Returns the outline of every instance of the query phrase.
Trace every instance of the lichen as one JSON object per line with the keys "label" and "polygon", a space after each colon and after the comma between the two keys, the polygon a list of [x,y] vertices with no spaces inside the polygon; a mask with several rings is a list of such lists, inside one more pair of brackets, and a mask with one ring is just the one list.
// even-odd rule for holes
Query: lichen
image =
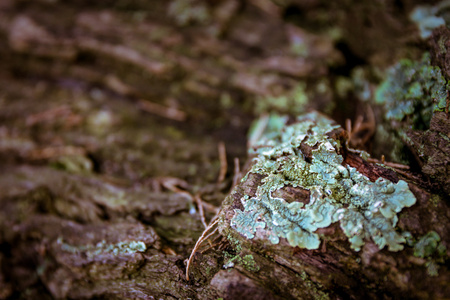
{"label": "lichen", "polygon": [[56,242],[60,245],[62,250],[68,252],[72,253],[77,254],[83,253],[89,259],[94,259],[94,258],[106,255],[115,255],[113,256],[131,254],[138,252],[145,252],[147,248],[144,242],[140,241],[135,241],[121,242],[114,244],[109,244],[104,240],[101,241],[94,245],[86,245],[74,246],[69,244],[65,242],[61,238]]}
{"label": "lichen", "polygon": [[427,273],[431,276],[438,276],[439,263],[443,263],[446,256],[446,247],[441,243],[441,239],[439,235],[434,231],[430,231],[419,239],[414,246],[414,256],[427,259],[425,265],[427,268]]}
{"label": "lichen", "polygon": [[[398,212],[414,204],[416,200],[404,180],[395,184],[385,179],[381,178],[373,182],[354,168],[343,164],[343,157],[338,154],[341,144],[326,135],[339,127],[323,116],[317,113],[311,113],[298,117],[294,124],[286,126],[287,118],[278,117],[277,126],[269,126],[262,136],[251,144],[250,153],[256,155],[255,163],[249,172],[265,175],[253,198],[245,194],[240,200],[245,210],[235,209],[235,214],[231,220],[231,227],[250,240],[257,236],[266,238],[273,244],[278,244],[281,238],[285,238],[291,246],[309,249],[318,249],[321,240],[319,234],[315,233],[317,229],[326,227],[335,222],[339,222],[353,249],[359,251],[367,239],[371,238],[381,250],[386,245],[390,251],[398,251],[403,249],[404,237],[395,230]],[[285,186],[300,187],[310,191],[309,203],[295,202],[288,203],[285,199],[274,197],[272,193]],[[302,142],[312,148],[312,157],[311,162],[300,149]],[[284,127],[277,132],[280,122],[284,123]],[[271,117],[277,119],[276,115]]]}
{"label": "lichen", "polygon": [[418,27],[420,34],[421,38],[426,39],[430,37],[434,29],[441,26],[445,25],[449,23],[449,17],[448,13],[450,6],[450,1],[442,1],[434,6],[428,5],[419,5],[411,12],[410,17],[411,21],[415,22]]}
{"label": "lichen", "polygon": [[255,102],[254,110],[255,114],[263,114],[272,111],[282,113],[287,113],[298,114],[303,113],[308,102],[308,96],[306,90],[306,83],[300,82],[290,90],[278,96],[262,96],[257,98]]}
{"label": "lichen", "polygon": [[421,130],[428,129],[432,114],[437,111],[444,111],[446,106],[448,85],[443,76],[440,68],[430,64],[430,57],[427,52],[423,57],[421,61],[414,61],[407,59],[403,59],[389,70],[386,78],[378,88],[375,93],[375,100],[377,104],[382,104],[386,112],[386,119],[392,123],[397,123],[404,128],[420,129]]}
{"label": "lichen", "polygon": [[168,15],[174,18],[177,23],[181,26],[185,26],[191,23],[195,23],[204,24],[209,22],[211,18],[210,12],[208,8],[204,3],[193,0],[173,0],[168,7]]}

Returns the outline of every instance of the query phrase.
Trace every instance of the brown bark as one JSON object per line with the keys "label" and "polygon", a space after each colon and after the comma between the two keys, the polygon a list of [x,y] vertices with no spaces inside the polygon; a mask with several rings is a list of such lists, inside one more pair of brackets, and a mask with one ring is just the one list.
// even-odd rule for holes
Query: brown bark
{"label": "brown bark", "polygon": [[[358,3],[349,13],[347,1],[286,1],[286,6],[278,6],[269,1],[101,1],[46,1],[5,0],[0,5],[0,299],[245,299],[304,299],[329,296],[333,298],[448,298],[448,259],[439,262],[439,277],[427,275],[426,260],[414,257],[411,248],[396,254],[377,250],[368,243],[361,254],[354,254],[337,225],[324,230],[328,240],[326,247],[312,251],[291,248],[282,240],[281,250],[243,240],[244,248],[237,249],[232,242],[223,240],[209,250],[194,255],[190,282],[185,279],[185,261],[203,230],[200,202],[207,221],[211,220],[226,197],[225,209],[242,209],[238,200],[242,194],[253,195],[263,177],[253,174],[232,190],[232,169],[229,165],[225,181],[216,180],[221,172],[218,144],[224,142],[229,163],[235,158],[246,161],[246,135],[252,119],[269,111],[294,114],[311,109],[324,110],[340,123],[362,114],[365,106],[352,91],[341,97],[334,84],[342,77],[349,79],[353,67],[367,62],[376,67],[387,66],[406,53],[419,53],[418,40],[400,38],[410,33],[407,11],[421,1],[402,1],[403,8],[395,1],[386,1],[386,11],[375,5]],[[435,230],[449,250],[449,212],[441,180],[426,182],[418,171],[406,174],[418,202],[401,216],[398,226],[418,236]],[[381,176],[393,181],[404,176],[362,160],[347,152],[346,163],[355,167],[373,180]],[[280,197],[307,203],[310,191],[288,187],[278,191]],[[429,146],[426,151],[433,152],[433,140],[425,133],[411,139]],[[303,88],[309,102],[299,107],[295,97]],[[225,270],[223,266],[234,255],[235,268]],[[343,36],[337,40],[328,33],[337,28]],[[298,7],[297,22],[287,22]],[[284,107],[272,99],[288,100]],[[176,7],[184,2],[189,4],[184,10]],[[334,136],[345,142],[345,135]]]}

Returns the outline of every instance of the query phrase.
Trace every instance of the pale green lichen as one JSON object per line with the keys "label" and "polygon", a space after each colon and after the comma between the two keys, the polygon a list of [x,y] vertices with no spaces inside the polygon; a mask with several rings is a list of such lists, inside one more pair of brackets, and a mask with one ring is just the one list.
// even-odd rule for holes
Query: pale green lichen
{"label": "pale green lichen", "polygon": [[195,23],[204,24],[210,21],[211,17],[209,8],[204,3],[193,0],[174,0],[169,4],[168,9],[168,15],[174,18],[179,25],[185,26],[191,23]]}
{"label": "pale green lichen", "polygon": [[423,57],[421,61],[413,61],[406,59],[402,60],[389,70],[386,78],[378,88],[375,93],[375,102],[383,105],[386,112],[386,119],[395,123],[402,122],[400,126],[405,128],[420,129],[428,129],[432,114],[437,111],[444,111],[446,107],[446,103],[448,91],[448,85],[439,67],[432,66],[430,62],[430,57],[427,52]]}
{"label": "pale green lichen", "polygon": [[62,250],[70,253],[79,254],[83,253],[89,259],[93,259],[100,256],[107,255],[115,255],[113,256],[128,254],[132,254],[138,252],[145,252],[147,248],[144,242],[140,241],[135,241],[121,242],[114,244],[109,244],[104,240],[101,241],[94,245],[86,245],[74,246],[64,242],[63,239],[58,239],[57,243],[60,245]]}
{"label": "pale green lichen", "polygon": [[430,57],[427,52],[423,57],[421,61],[414,61],[407,59],[402,60],[388,70],[385,80],[379,85],[375,92],[375,102],[381,106],[385,112],[385,122],[378,124],[374,143],[378,144],[380,149],[378,155],[386,155],[387,159],[406,164],[412,159],[410,153],[405,144],[411,144],[411,141],[407,133],[413,130],[425,130],[429,129],[431,119],[434,113],[440,111],[445,111],[447,103],[447,97],[450,86],[445,80],[439,67],[430,65]]}
{"label": "pale green lichen", "polygon": [[427,273],[431,276],[438,276],[439,263],[443,263],[446,256],[446,247],[441,243],[441,239],[439,235],[434,231],[430,231],[419,239],[414,245],[414,256],[427,259],[425,265],[427,268]]}
{"label": "pale green lichen", "polygon": [[296,114],[303,113],[308,102],[308,96],[306,90],[307,86],[305,82],[300,82],[290,90],[278,96],[262,96],[257,98],[255,102],[254,109],[255,114],[263,114],[268,112],[273,111],[281,113],[288,113]]}
{"label": "pale green lichen", "polygon": [[[320,237],[315,231],[320,228],[328,227],[331,223],[338,222],[354,250],[359,251],[369,237],[381,248],[387,246],[390,251],[398,251],[403,249],[404,237],[395,230],[398,212],[414,204],[416,200],[404,180],[395,184],[381,177],[374,183],[354,168],[343,164],[343,157],[337,153],[341,146],[339,142],[329,138],[326,134],[338,127],[325,117],[317,113],[309,113],[298,118],[294,124],[288,126],[286,118],[278,118],[286,125],[275,134],[274,129],[279,130],[279,124],[268,128],[260,138],[252,146],[249,152],[256,154],[255,163],[249,172],[265,175],[253,198],[246,195],[240,199],[245,210],[235,209],[231,224],[232,228],[247,238],[252,239],[257,235],[267,238],[272,244],[278,244],[281,238],[286,238],[290,245],[308,249],[317,249],[320,244]],[[285,186],[300,187],[310,191],[309,203],[294,202],[290,203],[281,198],[273,197],[271,193]],[[300,149],[301,142],[312,147],[312,159],[309,163]]]}
{"label": "pale green lichen", "polygon": [[429,5],[422,5],[418,6],[411,12],[410,17],[411,21],[415,22],[419,29],[421,38],[426,39],[430,37],[434,29],[444,25],[449,24],[450,20],[449,9],[450,11],[450,1],[446,0],[448,1],[443,1],[433,6]]}

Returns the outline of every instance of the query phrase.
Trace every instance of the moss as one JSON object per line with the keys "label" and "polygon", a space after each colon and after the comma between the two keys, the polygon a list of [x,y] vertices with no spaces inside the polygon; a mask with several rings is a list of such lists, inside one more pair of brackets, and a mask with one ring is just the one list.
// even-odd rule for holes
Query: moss
{"label": "moss", "polygon": [[233,249],[234,249],[238,252],[241,252],[242,250],[242,246],[239,241],[239,240],[232,236],[233,235],[229,235],[228,234],[227,239],[232,245]]}
{"label": "moss", "polygon": [[236,265],[240,265],[250,272],[258,272],[260,269],[253,256],[253,255],[249,254],[245,254],[241,252],[237,252],[239,253],[235,255],[233,255],[227,252],[224,252],[225,262],[223,266],[226,269],[235,267]]}
{"label": "moss", "polygon": [[314,296],[313,298],[316,300],[326,300],[330,299],[329,295],[321,290],[317,289],[319,288],[322,289],[323,287],[322,285],[312,282],[307,273],[303,271],[298,275],[305,284],[312,292]]}
{"label": "moss", "polygon": [[431,195],[429,200],[434,207],[437,207],[439,204],[441,200],[439,195],[435,194],[433,194]]}
{"label": "moss", "polygon": [[90,159],[83,155],[65,155],[67,156],[62,156],[55,159],[51,164],[54,168],[67,171],[73,173],[78,173],[83,174],[92,173],[93,168],[93,164]]}
{"label": "moss", "polygon": [[[245,210],[235,209],[235,214],[231,220],[231,227],[250,240],[258,236],[266,238],[273,244],[278,244],[281,238],[285,238],[291,246],[309,249],[318,249],[321,241],[320,237],[315,231],[320,228],[324,228],[335,222],[339,222],[353,249],[359,251],[364,244],[365,240],[371,238],[381,249],[387,246],[390,251],[398,251],[403,249],[404,237],[395,230],[397,215],[403,208],[413,205],[417,201],[403,180],[395,184],[381,177],[374,183],[354,168],[343,165],[343,157],[338,154],[341,146],[338,142],[328,137],[328,133],[339,127],[323,116],[317,113],[309,113],[297,118],[297,122],[288,126],[286,118],[279,117],[277,126],[269,126],[262,136],[252,146],[249,153],[256,155],[255,163],[249,172],[265,175],[253,198],[245,194],[240,200]],[[285,186],[300,187],[310,191],[309,203],[296,202],[288,203],[285,199],[273,197],[272,193]],[[300,149],[301,144],[306,144],[312,149],[311,160]],[[284,123],[282,130],[275,132],[279,127],[279,123]]]}
{"label": "moss", "polygon": [[242,257],[242,263],[244,267],[245,268],[250,271],[255,272],[256,272],[260,270],[259,266],[257,265],[252,255],[249,254]]}

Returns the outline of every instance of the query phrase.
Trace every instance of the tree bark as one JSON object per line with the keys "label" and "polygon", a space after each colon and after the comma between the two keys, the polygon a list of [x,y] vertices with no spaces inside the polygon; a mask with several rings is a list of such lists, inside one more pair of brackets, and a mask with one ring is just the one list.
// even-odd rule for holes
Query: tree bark
{"label": "tree bark", "polygon": [[[336,222],[318,232],[326,238],[319,249],[308,250],[290,246],[285,238],[275,245],[267,241],[249,239],[235,231],[230,223],[236,209],[242,210],[241,197],[254,195],[264,176],[251,173],[240,184],[238,180],[254,165],[247,155],[247,132],[253,120],[273,112],[295,116],[311,110],[319,110],[342,125],[349,119],[370,123],[369,105],[374,112],[376,121],[381,124],[384,112],[376,105],[361,98],[360,91],[364,83],[371,91],[379,83],[378,72],[406,55],[417,58],[424,48],[431,49],[433,63],[449,73],[439,40],[445,40],[447,32],[441,28],[434,32],[434,45],[420,41],[406,14],[422,1],[385,1],[384,6],[354,1],[231,1],[176,0],[172,1],[46,1],[8,0],[0,2],[0,279],[0,299],[301,299],[394,298],[441,299],[450,298],[448,262],[449,237],[448,158],[435,149],[448,149],[447,111],[435,114],[429,130],[409,132],[412,148],[425,149],[410,164],[410,170],[393,169],[365,160],[351,151],[343,150],[344,165],[353,167],[373,181],[381,177],[394,182],[406,179],[417,203],[401,212],[396,230],[410,232],[414,243],[397,253],[379,249],[369,239],[360,253],[354,251]],[[186,262],[194,245],[221,207],[218,231],[194,253],[187,281]],[[307,204],[310,190],[288,186],[274,192],[274,196]],[[372,139],[372,127],[349,140],[370,153],[384,152]],[[345,144],[350,134],[340,129],[331,137]],[[414,253],[420,240],[433,244],[423,253]],[[314,148],[305,146],[301,149],[307,156]],[[363,72],[363,84],[354,79]],[[447,168],[438,168],[442,158]]]}

